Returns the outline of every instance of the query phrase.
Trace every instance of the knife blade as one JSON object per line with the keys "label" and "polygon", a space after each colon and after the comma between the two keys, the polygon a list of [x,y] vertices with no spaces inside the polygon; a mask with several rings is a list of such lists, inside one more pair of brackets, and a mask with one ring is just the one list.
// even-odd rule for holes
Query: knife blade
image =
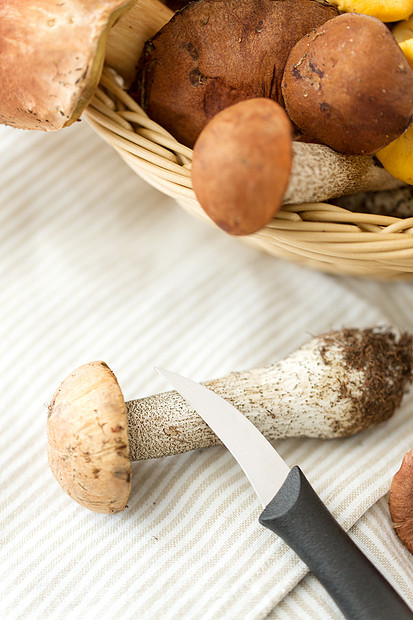
{"label": "knife blade", "polygon": [[230,403],[208,388],[176,373],[160,368],[155,368],[207,423],[240,464],[265,508],[258,521],[279,536],[292,548],[319,580],[348,620],[413,620],[413,612],[397,592],[357,546],[333,517],[298,466],[289,467],[275,449],[252,423]]}

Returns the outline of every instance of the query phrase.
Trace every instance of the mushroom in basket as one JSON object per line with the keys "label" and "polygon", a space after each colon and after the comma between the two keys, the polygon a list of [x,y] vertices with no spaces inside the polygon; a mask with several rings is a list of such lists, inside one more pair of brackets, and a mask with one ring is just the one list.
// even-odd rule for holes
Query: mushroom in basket
{"label": "mushroom in basket", "polygon": [[[202,147],[194,149],[193,186],[200,203],[213,219],[234,234],[249,234],[263,227],[283,205],[323,201],[360,191],[392,190],[405,183],[386,171],[373,156],[341,154],[321,143],[313,130],[302,134],[293,123],[287,131],[286,113],[275,106],[285,107],[281,85],[285,64],[291,50],[308,32],[321,27],[330,28],[331,23],[343,17],[335,6],[319,0],[201,0],[191,2],[175,14],[159,0],[93,0],[72,0],[60,3],[44,0],[42,6],[24,1],[10,0],[0,8],[0,84],[3,94],[0,103],[0,121],[19,128],[53,130],[68,126],[77,120],[96,92],[104,61],[116,71],[125,93],[128,88],[153,118],[183,142],[193,145],[203,128],[207,133]],[[374,128],[381,127],[390,141],[410,123],[413,112],[413,73],[394,40],[385,49],[373,38],[369,53],[377,64],[386,55],[386,67],[397,65],[400,79],[394,86],[387,75],[377,82],[387,93],[385,99],[390,101],[402,81],[405,97],[395,97],[403,116],[391,132],[383,118],[391,113],[378,102],[371,117]],[[235,117],[241,113],[234,103],[256,106],[253,128],[240,126],[240,116],[234,123],[239,129],[223,148],[224,135],[208,139],[209,122],[225,110]],[[273,141],[280,147],[277,155],[275,146],[249,150],[248,159],[256,172],[241,174],[236,163],[236,154],[261,140],[268,129],[267,145]],[[267,128],[262,116],[263,98],[273,101],[272,116],[283,120],[282,125]],[[206,189],[209,183],[223,188],[217,202],[215,189]],[[224,203],[235,216],[230,222],[222,207]],[[330,133],[337,134],[345,127],[344,121],[339,128],[331,126]],[[359,16],[367,24],[378,21],[373,17]],[[225,170],[230,173],[227,179],[219,176]],[[368,79],[362,82],[369,95]],[[356,0],[349,10],[358,10]],[[209,166],[219,172],[208,173]],[[99,88],[99,97],[106,94]],[[16,56],[20,61],[16,71]]]}
{"label": "mushroom in basket", "polygon": [[[259,125],[261,102],[255,102],[254,129],[241,126],[241,102],[254,98],[266,97],[285,107],[293,123],[292,130],[300,140],[313,143],[307,149],[317,183],[320,168],[314,146],[327,145],[346,155],[372,155],[401,135],[411,124],[413,117],[413,71],[388,27],[375,17],[355,13],[338,15],[336,7],[313,0],[273,2],[269,0],[238,2],[234,0],[200,0],[189,4],[146,43],[131,92],[147,113],[187,146],[194,147],[192,171],[193,188],[199,202],[209,216],[225,230],[234,234],[249,234],[257,231],[270,221],[281,205],[290,203],[284,194],[286,165],[281,169],[273,161],[274,154],[269,147],[257,146],[269,138],[268,119]],[[331,199],[333,195],[320,194],[309,197],[304,190],[290,202],[307,202]],[[264,195],[266,186],[273,195],[272,209]],[[240,160],[245,161],[247,152],[250,168],[239,168]],[[229,116],[233,114],[233,134],[223,130],[230,127]],[[284,138],[280,137],[280,154],[284,152]]]}

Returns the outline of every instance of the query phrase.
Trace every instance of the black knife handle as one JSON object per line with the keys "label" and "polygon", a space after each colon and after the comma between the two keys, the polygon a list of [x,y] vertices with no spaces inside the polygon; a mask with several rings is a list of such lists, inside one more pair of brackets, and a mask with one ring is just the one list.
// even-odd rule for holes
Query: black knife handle
{"label": "black knife handle", "polygon": [[280,536],[301,558],[329,593],[345,617],[351,620],[413,620],[413,612],[388,582],[361,551],[337,522],[316,493],[298,466],[292,468],[280,490],[263,511],[259,519],[260,523]]}

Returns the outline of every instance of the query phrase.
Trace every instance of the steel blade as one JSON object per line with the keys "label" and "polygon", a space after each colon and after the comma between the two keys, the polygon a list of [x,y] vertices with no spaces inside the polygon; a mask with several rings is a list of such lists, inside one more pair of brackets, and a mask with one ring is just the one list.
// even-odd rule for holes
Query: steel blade
{"label": "steel blade", "polygon": [[217,394],[204,386],[178,374],[161,368],[155,368],[159,373],[167,379],[177,392],[193,407],[229,450],[245,472],[262,504],[266,506],[273,498],[282,485],[290,471],[289,467],[270,443],[252,423],[239,411],[227,401]]}

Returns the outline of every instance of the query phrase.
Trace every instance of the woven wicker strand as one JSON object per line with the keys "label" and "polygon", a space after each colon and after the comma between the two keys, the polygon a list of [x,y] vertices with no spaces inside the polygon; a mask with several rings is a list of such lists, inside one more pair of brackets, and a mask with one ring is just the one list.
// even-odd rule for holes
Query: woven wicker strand
{"label": "woven wicker strand", "polygon": [[[385,215],[353,212],[328,203],[303,203],[285,206],[262,231],[240,239],[245,242],[275,257],[292,261],[333,274],[359,276],[382,279],[404,279],[413,277],[413,217],[404,219]],[[133,99],[123,90],[118,78],[109,68],[105,68],[98,91],[85,112],[85,117],[94,130],[116,150],[130,168],[150,184],[174,199],[188,212],[212,224],[200,206],[192,189],[190,169],[192,150],[179,143],[164,129],[151,120]]]}

